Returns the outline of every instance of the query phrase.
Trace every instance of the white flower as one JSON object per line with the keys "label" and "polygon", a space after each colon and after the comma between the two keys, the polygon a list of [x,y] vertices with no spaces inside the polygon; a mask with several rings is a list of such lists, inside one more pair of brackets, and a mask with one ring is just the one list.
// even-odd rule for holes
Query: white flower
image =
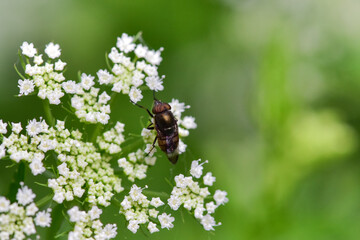
{"label": "white flower", "polygon": [[82,73],[81,78],[81,86],[86,90],[88,90],[95,84],[94,79],[96,77],[90,76],[92,75],[87,75],[84,73]]}
{"label": "white flower", "polygon": [[171,106],[171,110],[174,115],[177,119],[180,119],[181,115],[181,113],[185,111],[185,109],[187,109],[191,107],[187,105],[184,104],[186,103],[180,103],[179,100],[175,99],[171,99],[173,100],[168,104]]}
{"label": "white flower", "polygon": [[174,179],[176,183],[176,186],[180,188],[184,188],[187,187],[188,183],[186,180],[186,179],[183,174],[180,174],[176,176],[175,177]]}
{"label": "white flower", "polygon": [[51,217],[49,212],[49,208],[48,211],[42,211],[37,213],[35,219],[35,224],[42,227],[50,227],[51,221]]}
{"label": "white flower", "polygon": [[112,98],[104,91],[100,96],[99,94],[99,98],[98,102],[104,104],[105,104]]}
{"label": "white flower", "polygon": [[98,206],[93,206],[89,212],[88,213],[90,217],[91,221],[92,220],[100,218],[101,213],[102,215],[102,210],[97,207]]}
{"label": "white flower", "polygon": [[3,120],[0,119],[0,134],[6,134],[7,132],[7,123],[4,123]]}
{"label": "white flower", "polygon": [[17,134],[19,134],[21,131],[22,130],[21,123],[12,123],[12,131]]}
{"label": "white flower", "polygon": [[121,202],[121,206],[122,206],[124,210],[130,209],[132,205],[132,204],[127,198],[123,198],[125,199]]}
{"label": "white flower", "polygon": [[26,130],[29,136],[33,137],[40,133],[42,129],[41,130],[41,126],[40,122],[37,122],[36,119],[33,119],[32,121],[31,119],[26,127]]}
{"label": "white flower", "polygon": [[155,66],[149,65],[145,65],[144,72],[149,76],[158,76],[158,74],[157,67]]}
{"label": "white flower", "polygon": [[70,217],[70,221],[72,222],[85,221],[86,217],[86,212],[82,211],[79,210],[78,206],[75,206],[73,207],[67,211],[67,212]]}
{"label": "white flower", "polygon": [[59,59],[55,64],[55,70],[58,71],[63,71],[63,70],[67,63],[65,62],[63,62]]}
{"label": "white flower", "polygon": [[69,168],[68,168],[66,163],[65,162],[63,163],[57,167],[60,175],[62,175],[66,178],[70,177],[69,176],[70,171]]}
{"label": "white flower", "polygon": [[216,177],[212,176],[212,174],[213,173],[209,172],[203,177],[203,180],[205,185],[212,186],[215,181],[216,181]]}
{"label": "white flower", "polygon": [[22,54],[27,56],[31,58],[35,56],[34,55],[38,52],[37,51],[34,47],[33,43],[29,43],[25,41],[20,48],[22,49]]}
{"label": "white flower", "polygon": [[208,231],[213,230],[214,230],[213,226],[221,225],[221,223],[217,224],[216,225],[214,218],[210,215],[208,214],[204,216],[201,220],[201,224],[203,225],[204,229]]}
{"label": "white flower", "polygon": [[[108,55],[109,59],[114,63],[120,63],[122,59],[123,55],[123,53],[119,53],[117,49],[114,46],[111,50],[111,51]],[[115,71],[114,72],[116,75]]]}
{"label": "white flower", "polygon": [[152,199],[150,203],[151,205],[157,208],[158,207],[163,205],[165,204],[161,201],[159,197],[155,197],[157,198],[152,198]]}
{"label": "white flower", "polygon": [[127,228],[131,231],[131,232],[136,233],[139,228],[139,225],[137,220],[130,220]]}
{"label": "white flower", "polygon": [[113,86],[112,90],[113,92],[117,92],[119,93],[124,89],[124,85],[122,81],[118,81],[120,82],[116,82]]}
{"label": "white flower", "polygon": [[27,216],[31,216],[35,215],[35,214],[38,210],[38,208],[35,203],[32,203],[26,207],[26,214]]}
{"label": "white flower", "polygon": [[31,163],[30,162],[29,166],[33,175],[35,175],[35,176],[42,173],[46,171],[45,167],[43,165],[42,161],[37,159],[33,159]]}
{"label": "white flower", "polygon": [[81,110],[79,109],[83,108],[84,104],[84,99],[79,96],[75,95],[75,96],[71,98],[71,103],[72,107],[74,107],[76,109]]}
{"label": "white flower", "polygon": [[198,126],[197,125],[195,122],[195,118],[190,116],[186,116],[182,119],[181,123],[185,128],[190,129],[194,129]]}
{"label": "white flower", "polygon": [[133,73],[132,80],[132,84],[136,87],[138,87],[143,84],[143,80],[142,79],[146,76],[143,73],[137,70],[136,69]]}
{"label": "white flower", "polygon": [[122,51],[126,53],[130,52],[134,50],[136,45],[133,42],[133,37],[129,36],[125,33],[123,33],[122,36],[117,38],[117,44],[116,44],[118,48]]}
{"label": "white flower", "polygon": [[226,198],[227,194],[227,192],[226,191],[216,190],[214,196],[214,200],[215,200],[217,205],[221,205],[222,203],[222,205],[228,202],[228,198]]}
{"label": "white flower", "polygon": [[76,82],[71,80],[66,82],[63,82],[61,85],[65,92],[68,93],[73,94],[77,93],[80,89]]}
{"label": "white flower", "polygon": [[168,199],[168,205],[172,208],[170,209],[177,210],[179,208],[182,203],[179,197],[174,195],[170,195],[172,196]]}
{"label": "white flower", "polygon": [[138,188],[135,184],[131,187],[130,193],[129,191],[129,195],[133,201],[138,201],[142,194],[142,190],[139,186]]}
{"label": "white flower", "polygon": [[165,228],[170,229],[168,228],[173,228],[173,224],[172,224],[174,221],[175,220],[174,217],[171,216],[171,214],[167,215],[168,214],[164,213],[160,215],[159,214],[158,218],[160,222],[161,226],[161,228]]}
{"label": "white flower", "polygon": [[18,190],[16,197],[17,200],[19,204],[24,205],[24,206],[32,202],[36,196],[32,191],[32,190],[22,184],[22,188]]}
{"label": "white flower", "polygon": [[35,64],[40,65],[43,63],[42,54],[39,55],[35,56],[34,57],[34,62]]}
{"label": "white flower", "polygon": [[178,127],[178,132],[181,138],[182,137],[187,137],[189,135],[189,131],[188,130],[181,127]]}
{"label": "white flower", "polygon": [[133,87],[132,87],[130,91],[129,96],[132,102],[133,101],[135,103],[136,103],[142,99],[143,97],[142,93],[141,95],[141,90],[137,88]]}
{"label": "white flower", "polygon": [[[101,230],[100,236],[105,237],[102,239],[106,239],[104,240],[115,238],[117,234],[117,228],[116,224],[107,224],[102,231]],[[99,239],[101,239],[100,237]]]}
{"label": "white flower", "polygon": [[164,78],[160,78],[157,76],[148,76],[150,77],[146,77],[145,80],[147,85],[151,90],[158,91],[162,91],[164,88],[162,84],[163,84],[162,79]]}
{"label": "white flower", "polygon": [[149,222],[148,227],[147,227],[150,233],[158,232],[159,230],[156,226],[156,224],[152,222]]}
{"label": "white flower", "polygon": [[[9,210],[10,205],[10,201],[4,197],[1,196],[0,199],[0,212],[8,212]],[[0,221],[1,223],[1,219]]]}
{"label": "white flower", "polygon": [[113,77],[112,73],[111,75],[107,70],[99,70],[97,73],[97,75],[99,79],[99,83],[102,84],[108,84],[112,81]]}
{"label": "white flower", "polygon": [[203,168],[202,164],[207,163],[207,161],[206,161],[203,163],[199,164],[199,161],[201,161],[201,159],[197,160],[194,160],[191,165],[191,167],[190,174],[196,178],[200,178],[202,174]]}
{"label": "white flower", "polygon": [[6,151],[5,146],[1,145],[0,146],[0,159],[4,157],[6,155]]}
{"label": "white flower", "polygon": [[104,113],[100,112],[102,113],[98,113],[96,116],[97,121],[103,124],[107,124],[110,118],[110,116],[108,114]]}
{"label": "white flower", "polygon": [[115,128],[116,132],[120,134],[120,133],[124,132],[124,126],[126,125],[120,122],[117,122],[114,128]]}
{"label": "white flower", "polygon": [[143,58],[145,57],[148,50],[148,48],[147,47],[140,44],[139,43],[136,47],[135,51],[134,51],[137,57],[139,58]]}
{"label": "white flower", "polygon": [[33,80],[25,79],[23,80],[19,79],[18,82],[18,86],[20,91],[19,96],[26,95],[27,95],[33,92],[34,90],[35,85],[34,84]]}
{"label": "white flower", "polygon": [[49,57],[53,59],[58,58],[61,54],[61,52],[59,44],[55,44],[51,42],[47,45],[46,44],[45,52]]}
{"label": "white flower", "polygon": [[149,62],[154,65],[159,65],[161,63],[162,59],[163,58],[159,55],[161,55],[161,51],[163,51],[163,48],[161,48],[157,51],[151,50],[146,52],[146,54],[145,59]]}
{"label": "white flower", "polygon": [[207,212],[211,214],[212,212],[213,214],[218,206],[214,204],[213,200],[212,202],[206,203],[206,208]]}

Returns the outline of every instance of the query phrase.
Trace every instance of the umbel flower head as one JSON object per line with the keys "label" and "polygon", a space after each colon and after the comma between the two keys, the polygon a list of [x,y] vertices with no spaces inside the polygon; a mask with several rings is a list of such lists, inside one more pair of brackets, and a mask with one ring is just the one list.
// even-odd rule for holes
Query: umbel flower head
{"label": "umbel flower head", "polygon": [[[111,239],[116,237],[118,226],[114,223],[107,223],[106,218],[102,216],[103,209],[114,203],[119,203],[119,214],[125,217],[128,229],[135,234],[141,226],[151,233],[157,232],[164,228],[169,229],[173,228],[175,219],[170,213],[164,212],[166,199],[161,199],[162,193],[149,199],[135,181],[147,179],[149,170],[156,165],[156,161],[161,151],[157,151],[153,144],[157,132],[144,128],[136,134],[126,133],[126,124],[111,118],[112,103],[116,94],[125,94],[134,103],[143,100],[143,91],[162,91],[164,76],[159,76],[158,67],[162,60],[161,53],[164,49],[153,50],[147,47],[141,39],[141,35],[131,36],[124,33],[117,40],[116,44],[107,56],[108,69],[100,69],[95,74],[81,73],[78,80],[69,79],[64,75],[68,63],[60,59],[62,51],[59,44],[52,42],[46,45],[43,54],[32,43],[24,42],[20,48],[23,73],[16,69],[21,79],[18,80],[19,96],[37,95],[43,102],[45,116],[22,122],[7,122],[0,119],[0,159],[10,159],[17,167],[26,166],[35,177],[40,185],[51,190],[52,194],[45,197],[42,203],[52,206],[59,204],[64,208],[63,215],[57,213],[56,218],[65,217],[72,226],[71,230],[59,234],[68,234],[68,239]],[[36,197],[32,190],[22,184],[16,195],[17,202],[11,203],[5,196],[0,198],[0,239],[24,239],[36,233],[36,226],[48,228],[51,224],[51,208],[41,211],[34,201]],[[210,194],[207,187],[201,187],[197,181],[202,175],[203,167],[199,161],[193,161],[190,172],[196,179],[179,175],[175,178],[176,184],[167,202],[172,210],[176,210],[181,206],[189,210],[207,230],[212,230],[218,225],[212,215],[217,207],[228,202],[225,191],[216,190],[212,201],[208,201]],[[184,111],[190,107],[176,99],[169,102],[179,127],[179,154],[184,153],[187,146],[182,140],[189,135],[189,130],[198,127],[193,116],[183,116]],[[203,183],[208,186],[212,186],[216,179],[208,172],[203,178]],[[54,116],[51,107],[64,111],[69,115],[65,118]],[[131,145],[131,138],[135,137],[140,144]],[[125,189],[122,185],[124,181],[131,185],[131,189]],[[14,179],[22,179],[18,175]]]}
{"label": "umbel flower head", "polygon": [[21,183],[21,188],[19,188],[16,197],[17,202],[11,203],[5,196],[0,196],[0,239],[4,240],[11,239],[24,239],[33,235],[36,234],[37,230],[36,226],[41,227],[49,227],[52,220],[50,215],[51,209],[40,211],[34,200],[36,196],[31,189],[24,185],[24,183]]}

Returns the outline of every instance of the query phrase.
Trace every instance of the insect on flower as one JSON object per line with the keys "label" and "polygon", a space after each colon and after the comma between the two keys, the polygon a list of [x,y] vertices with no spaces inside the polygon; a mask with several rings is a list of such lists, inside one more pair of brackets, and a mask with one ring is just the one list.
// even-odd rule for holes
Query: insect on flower
{"label": "insect on flower", "polygon": [[152,145],[152,149],[149,152],[155,147],[156,140],[158,140],[158,144],[161,150],[166,153],[168,158],[171,163],[176,164],[178,159],[179,151],[178,147],[179,143],[179,139],[178,130],[177,120],[171,111],[171,107],[169,104],[156,99],[154,94],[154,105],[152,109],[152,113],[146,108],[136,103],[131,102],[141,108],[145,109],[148,113],[155,121],[146,128],[150,130],[156,129],[157,134]]}

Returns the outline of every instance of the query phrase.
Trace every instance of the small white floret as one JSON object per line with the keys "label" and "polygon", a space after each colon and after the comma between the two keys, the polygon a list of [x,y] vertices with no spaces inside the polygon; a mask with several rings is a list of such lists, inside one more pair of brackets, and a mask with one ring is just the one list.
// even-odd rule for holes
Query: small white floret
{"label": "small white floret", "polygon": [[133,42],[133,37],[129,36],[125,33],[123,33],[122,36],[117,38],[117,44],[116,44],[118,48],[122,51],[126,53],[130,52],[134,50],[136,45]]}
{"label": "small white floret", "polygon": [[137,88],[133,87],[132,87],[129,93],[129,96],[132,102],[136,103],[140,101],[143,97],[141,90]]}
{"label": "small white floret", "polygon": [[212,174],[213,173],[209,172],[203,177],[203,180],[205,185],[212,186],[215,181],[216,181],[216,177],[212,176]]}
{"label": "small white floret", "polygon": [[0,134],[6,134],[7,132],[7,123],[4,123],[3,120],[0,119]]}
{"label": "small white floret", "polygon": [[147,227],[150,233],[158,232],[159,230],[157,227],[155,223],[151,222],[149,222],[148,227]]}
{"label": "small white floret", "polygon": [[8,212],[9,210],[10,205],[10,201],[4,197],[1,196],[0,199],[0,212]]}
{"label": "small white floret", "polygon": [[88,213],[90,217],[91,220],[94,220],[100,218],[101,213],[102,215],[102,210],[97,207],[98,206],[93,206],[89,212]]}
{"label": "small white floret", "polygon": [[18,85],[20,92],[19,91],[19,96],[26,95],[27,95],[33,92],[34,90],[35,85],[34,84],[33,80],[28,80],[30,79],[20,80],[22,79],[18,80]]}
{"label": "small white floret", "polygon": [[80,83],[82,87],[86,90],[88,90],[95,84],[94,79],[96,77],[89,75],[84,74],[86,73],[82,73],[81,78],[81,83]]}
{"label": "small white floret", "polygon": [[102,84],[108,84],[112,81],[113,77],[112,73],[111,75],[107,70],[99,70],[97,73],[97,75],[99,79],[99,83]]}
{"label": "small white floret", "polygon": [[198,163],[202,160],[200,159],[198,160],[194,160],[191,165],[191,167],[190,174],[196,178],[200,178],[202,174],[203,168],[202,164],[207,163],[207,161],[204,162],[200,164]]}
{"label": "small white floret", "polygon": [[16,198],[19,204],[23,205],[24,206],[32,202],[36,196],[31,189],[26,186],[23,185],[22,188],[19,189],[17,193]]}
{"label": "small white floret", "polygon": [[54,59],[59,57],[61,54],[61,52],[59,44],[55,44],[51,42],[47,45],[46,44],[45,52],[49,57],[50,58]]}
{"label": "small white floret", "polygon": [[37,226],[46,227],[50,227],[51,221],[51,217],[49,212],[47,211],[42,211],[37,213],[35,219],[35,223]]}
{"label": "small white floret", "polygon": [[40,65],[43,63],[42,54],[39,55],[35,56],[34,57],[34,62],[35,64]]}
{"label": "small white floret", "polygon": [[227,193],[226,191],[216,190],[214,196],[214,200],[215,200],[217,205],[222,205],[228,202]]}
{"label": "small white floret", "polygon": [[175,219],[175,218],[170,215],[172,214],[168,214],[164,213],[160,215],[159,214],[158,218],[160,222],[161,226],[161,228],[165,228],[169,229],[174,227],[173,223]]}
{"label": "small white floret", "polygon": [[22,54],[32,58],[37,52],[37,51],[34,47],[33,43],[29,43],[25,41],[20,48],[22,49]]}
{"label": "small white floret", "polygon": [[139,228],[139,225],[137,220],[130,220],[128,225],[127,227],[131,232],[136,233]]}
{"label": "small white floret", "polygon": [[159,197],[155,197],[157,198],[152,198],[152,199],[150,203],[151,205],[157,208],[158,207],[163,205],[165,204],[161,201]]}

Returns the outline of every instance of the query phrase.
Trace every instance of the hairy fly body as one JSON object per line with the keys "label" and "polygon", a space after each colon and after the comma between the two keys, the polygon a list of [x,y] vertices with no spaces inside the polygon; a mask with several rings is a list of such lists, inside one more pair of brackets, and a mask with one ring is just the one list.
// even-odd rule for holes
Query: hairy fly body
{"label": "hairy fly body", "polygon": [[146,109],[149,114],[154,120],[154,125],[152,122],[148,127],[148,129],[156,129],[157,135],[153,143],[153,148],[157,139],[158,143],[161,150],[166,153],[168,158],[170,162],[174,164],[177,162],[179,153],[178,148],[179,142],[178,127],[176,119],[171,111],[171,107],[168,103],[164,103],[156,99],[154,101],[154,105],[152,109],[152,114],[149,110],[142,106],[137,104],[136,105],[144,109]]}

